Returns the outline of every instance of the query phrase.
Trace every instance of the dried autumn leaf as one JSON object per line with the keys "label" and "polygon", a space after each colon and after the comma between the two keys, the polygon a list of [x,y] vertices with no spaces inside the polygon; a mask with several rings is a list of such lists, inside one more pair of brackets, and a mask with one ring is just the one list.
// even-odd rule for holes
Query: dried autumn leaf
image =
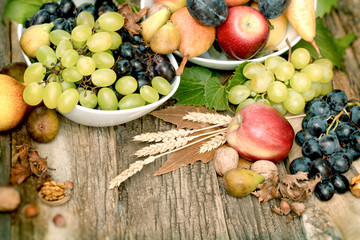
{"label": "dried autumn leaf", "polygon": [[30,169],[27,168],[23,166],[19,163],[15,163],[11,169],[10,176],[10,183],[14,185],[17,184],[19,184],[18,185],[22,183],[32,174],[30,170]]}
{"label": "dried autumn leaf", "polygon": [[210,126],[209,124],[199,123],[191,121],[183,120],[183,117],[190,112],[210,113],[208,109],[204,107],[197,107],[186,105],[177,105],[175,106],[170,106],[164,109],[159,110],[151,112],[150,114],[155,117],[162,119],[164,121],[174,124],[178,129],[182,128],[193,129],[197,129],[206,127]]}
{"label": "dried autumn leaf", "polygon": [[138,12],[136,13],[132,11],[131,5],[127,2],[124,3],[118,6],[118,11],[124,18],[124,24],[123,28],[127,30],[130,35],[132,36],[135,34],[139,34],[141,30],[141,29],[140,25],[136,22],[139,22],[143,16],[145,16],[148,10],[148,6],[142,9]]}
{"label": "dried autumn leaf", "polygon": [[29,159],[31,172],[37,176],[40,177],[44,175],[48,169],[47,164],[47,158],[42,158],[38,156],[36,157],[30,157]]}
{"label": "dried autumn leaf", "polygon": [[12,160],[12,165],[14,165],[19,159],[20,161],[20,162],[24,167],[28,167],[28,155],[30,148],[31,147],[27,144],[23,144],[23,145],[16,146],[16,148],[18,151],[17,153],[13,155]]}

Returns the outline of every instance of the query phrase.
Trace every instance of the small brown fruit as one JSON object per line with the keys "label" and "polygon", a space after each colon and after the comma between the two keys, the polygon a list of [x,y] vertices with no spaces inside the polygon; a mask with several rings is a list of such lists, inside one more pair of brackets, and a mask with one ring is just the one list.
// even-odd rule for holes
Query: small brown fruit
{"label": "small brown fruit", "polygon": [[56,226],[61,227],[65,227],[66,223],[65,218],[60,214],[58,214],[54,216],[53,221]]}
{"label": "small brown fruit", "polygon": [[19,205],[21,201],[19,192],[13,187],[9,186],[1,186],[0,189],[0,212],[10,212],[16,209]]}
{"label": "small brown fruit", "polygon": [[237,152],[234,148],[224,146],[220,148],[215,152],[213,160],[213,165],[218,175],[222,176],[228,171],[232,169],[237,168],[238,164],[239,156]]}
{"label": "small brown fruit", "polygon": [[38,207],[36,205],[32,204],[28,204],[24,206],[22,211],[25,216],[30,218],[34,217],[38,215]]}
{"label": "small brown fruit", "polygon": [[29,135],[36,141],[42,143],[46,143],[52,141],[57,135],[59,128],[59,120],[56,111],[43,106],[36,108],[31,112],[26,121],[26,129]]}

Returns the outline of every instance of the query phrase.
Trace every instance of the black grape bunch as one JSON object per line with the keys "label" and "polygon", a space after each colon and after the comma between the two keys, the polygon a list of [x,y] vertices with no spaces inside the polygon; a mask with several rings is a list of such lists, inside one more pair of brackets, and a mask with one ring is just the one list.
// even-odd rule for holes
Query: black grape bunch
{"label": "black grape bunch", "polygon": [[295,159],[290,164],[289,169],[291,174],[295,174],[300,171],[303,172],[308,172],[309,178],[313,178],[320,173],[322,181],[317,184],[314,191],[315,195],[319,200],[326,201],[330,200],[335,193],[344,193],[349,190],[349,180],[343,175],[350,170],[352,162],[357,160],[360,156],[360,101],[353,99],[350,101],[344,91],[336,89],[321,98],[315,98],[307,103],[305,107],[305,116],[302,122],[302,129],[295,134],[295,142],[301,147],[303,156]]}

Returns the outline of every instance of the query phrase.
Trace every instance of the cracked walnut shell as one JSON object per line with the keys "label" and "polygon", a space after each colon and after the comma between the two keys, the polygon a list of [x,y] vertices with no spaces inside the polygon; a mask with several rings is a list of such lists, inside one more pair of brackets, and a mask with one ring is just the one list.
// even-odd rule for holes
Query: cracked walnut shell
{"label": "cracked walnut shell", "polygon": [[356,176],[351,179],[350,185],[350,189],[352,193],[355,197],[360,198],[360,174]]}

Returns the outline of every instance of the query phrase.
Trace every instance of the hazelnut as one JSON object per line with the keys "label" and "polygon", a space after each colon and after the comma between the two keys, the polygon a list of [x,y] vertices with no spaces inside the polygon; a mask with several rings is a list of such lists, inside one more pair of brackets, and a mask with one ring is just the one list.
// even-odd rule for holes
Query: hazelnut
{"label": "hazelnut", "polygon": [[63,184],[65,184],[65,188],[72,190],[73,188],[73,182],[72,181],[68,181]]}
{"label": "hazelnut", "polygon": [[61,227],[65,227],[66,223],[65,218],[60,214],[58,214],[54,216],[53,221],[56,226]]}
{"label": "hazelnut", "polygon": [[233,148],[224,146],[220,148],[215,152],[213,160],[213,165],[218,175],[223,176],[227,171],[232,169],[237,168],[238,164],[239,158],[238,152]]}
{"label": "hazelnut", "polygon": [[34,217],[38,215],[38,209],[36,205],[32,204],[28,204],[24,206],[22,211],[25,216],[30,218]]}
{"label": "hazelnut", "polygon": [[272,162],[268,160],[257,160],[252,164],[250,169],[255,172],[261,175],[267,180],[273,177],[275,176],[273,174],[278,172],[277,165]]}

